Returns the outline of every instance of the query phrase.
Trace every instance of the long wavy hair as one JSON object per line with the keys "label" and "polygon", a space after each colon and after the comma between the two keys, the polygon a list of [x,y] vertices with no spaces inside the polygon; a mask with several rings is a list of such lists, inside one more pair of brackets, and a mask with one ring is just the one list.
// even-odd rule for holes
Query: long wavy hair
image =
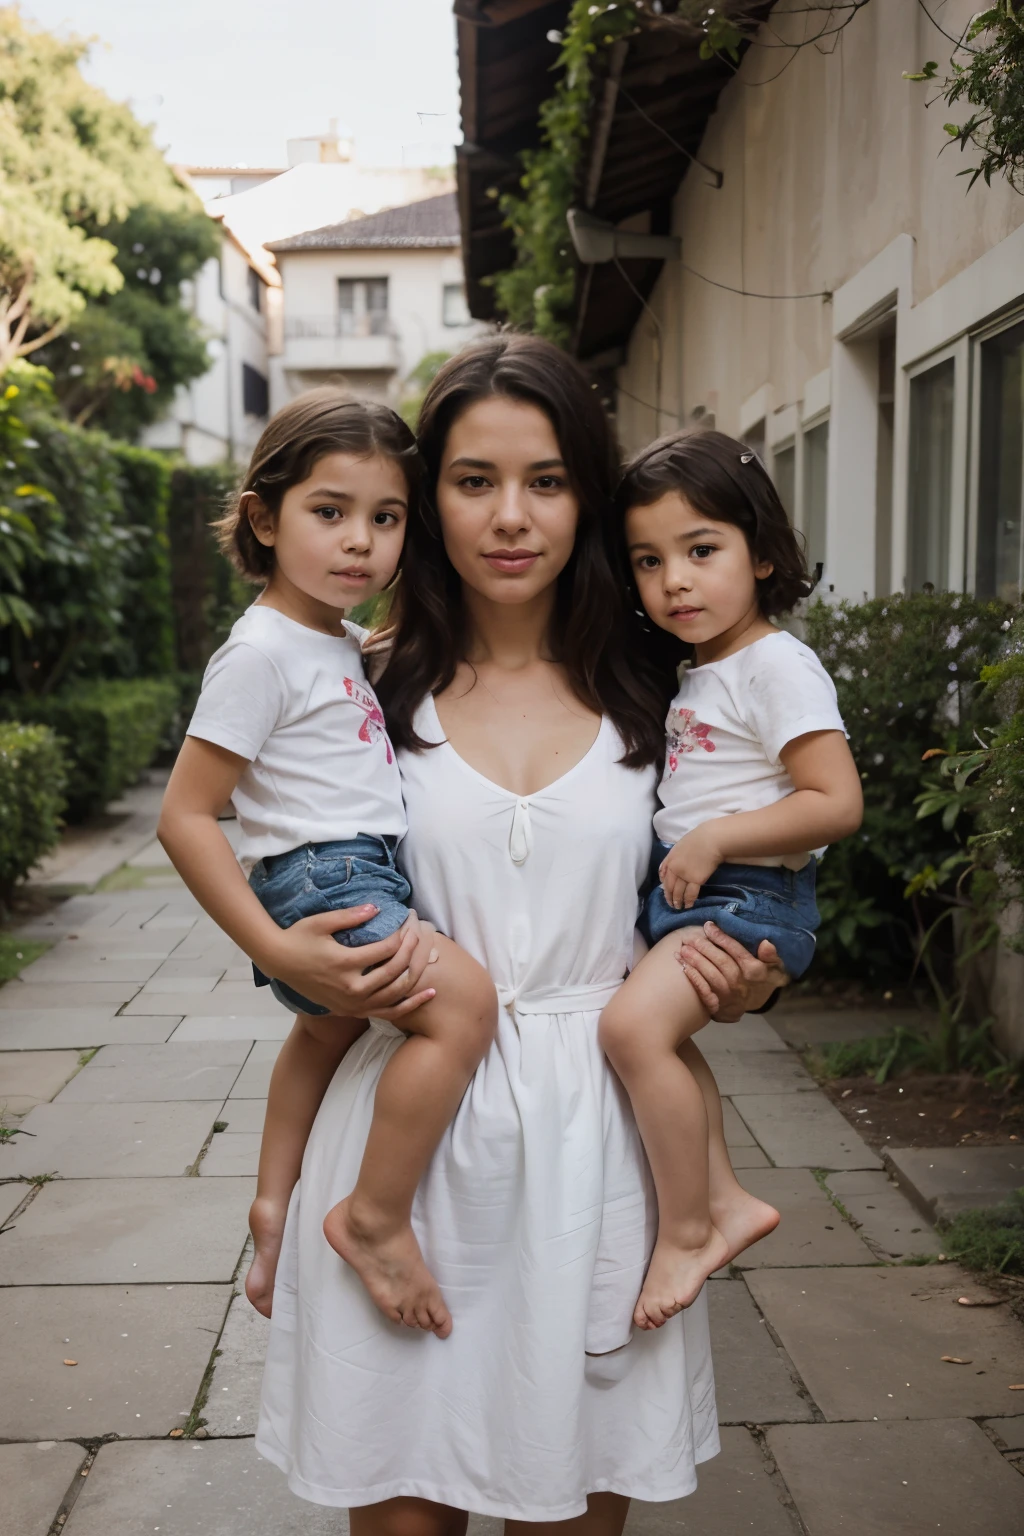
{"label": "long wavy hair", "polygon": [[420,451],[425,465],[425,488],[408,526],[403,579],[396,593],[387,632],[391,645],[389,660],[377,686],[393,741],[402,748],[420,750],[428,746],[414,731],[414,714],[426,696],[448,688],[466,654],[467,630],[462,584],[444,549],[436,490],[448,436],[456,419],[477,401],[496,396],[536,406],[548,418],[556,435],[580,512],[574,550],[558,579],[550,645],[580,703],[612,720],[625,744],[623,764],[636,769],[659,761],[663,751],[665,710],[675,683],[674,674],[651,648],[628,597],[628,577],[617,551],[612,501],[618,457],[612,431],[595,389],[575,362],[555,345],[531,335],[504,334],[470,345],[447,362],[436,375],[423,402],[419,426]]}

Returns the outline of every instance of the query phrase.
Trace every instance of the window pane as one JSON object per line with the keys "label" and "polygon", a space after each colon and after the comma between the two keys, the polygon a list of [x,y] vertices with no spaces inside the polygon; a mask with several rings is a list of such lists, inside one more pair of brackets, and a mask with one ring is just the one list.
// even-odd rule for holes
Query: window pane
{"label": "window pane", "polygon": [[803,439],[804,456],[803,511],[803,526],[806,542],[806,559],[812,575],[816,566],[826,561],[826,520],[829,423],[826,421],[806,432]]}
{"label": "window pane", "polygon": [[264,375],[247,363],[242,363],[243,407],[245,414],[262,418],[267,416],[269,411],[269,400],[268,381]]}
{"label": "window pane", "polygon": [[942,591],[948,587],[951,501],[955,365],[952,357],[911,379],[910,401],[908,582],[911,591],[919,591],[927,584]]}
{"label": "window pane", "polygon": [[471,319],[467,306],[463,286],[459,284],[445,284],[443,288],[443,323],[447,326],[461,326],[469,324]]}
{"label": "window pane", "polygon": [[1024,581],[1024,542],[1022,510],[1024,479],[1024,324],[1019,324],[984,343],[981,349],[981,421],[977,571],[977,595],[1018,601]]}
{"label": "window pane", "polygon": [[795,447],[791,445],[783,449],[775,451],[773,461],[773,473],[774,483],[780,499],[792,523],[794,517],[795,495]]}

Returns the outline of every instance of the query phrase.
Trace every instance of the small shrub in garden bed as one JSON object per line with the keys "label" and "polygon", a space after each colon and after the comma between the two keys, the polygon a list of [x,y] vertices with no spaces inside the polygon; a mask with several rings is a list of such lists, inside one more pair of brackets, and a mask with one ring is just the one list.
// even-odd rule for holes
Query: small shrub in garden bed
{"label": "small shrub in garden bed", "polygon": [[5,712],[20,713],[51,727],[64,742],[67,759],[68,820],[78,820],[102,808],[133,782],[154,757],[173,723],[178,705],[178,688],[172,679],[139,679],[86,682],[72,685],[60,693],[44,698],[7,696],[1,700]]}
{"label": "small shrub in garden bed", "polygon": [[938,867],[961,845],[938,817],[920,820],[915,802],[925,775],[924,753],[939,746],[956,752],[973,744],[975,730],[995,720],[995,704],[980,682],[982,669],[998,657],[1012,612],[1009,606],[955,593],[922,593],[874,600],[863,605],[814,603],[806,615],[807,639],[833,677],[865,793],[865,819],[860,833],[829,850],[819,870],[818,891],[823,922],[819,937],[817,973],[856,974],[878,983],[907,978],[914,957],[904,893],[908,882],[930,866]]}
{"label": "small shrub in garden bed", "polygon": [[943,1230],[943,1244],[948,1257],[956,1260],[971,1270],[1016,1275],[1024,1274],[1024,1187],[1011,1195],[1008,1200],[992,1208],[965,1211],[956,1216]]}
{"label": "small shrub in garden bed", "polygon": [[5,902],[14,886],[57,841],[60,833],[66,777],[66,763],[56,734],[44,724],[0,723],[0,906]]}

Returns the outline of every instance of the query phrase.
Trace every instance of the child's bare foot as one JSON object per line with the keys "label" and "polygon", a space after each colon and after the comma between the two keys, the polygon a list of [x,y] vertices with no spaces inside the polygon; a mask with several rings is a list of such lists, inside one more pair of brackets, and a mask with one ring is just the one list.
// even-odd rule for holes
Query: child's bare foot
{"label": "child's bare foot", "polygon": [[711,1202],[711,1217],[715,1227],[725,1240],[728,1247],[727,1258],[722,1262],[731,1262],[741,1253],[774,1230],[780,1221],[779,1211],[738,1187],[735,1196],[727,1201]]}
{"label": "child's bare foot", "polygon": [[661,1327],[668,1319],[694,1302],[709,1276],[725,1264],[728,1250],[725,1238],[712,1226],[706,1242],[699,1248],[682,1248],[659,1236],[634,1314],[634,1321],[640,1329],[649,1330]]}
{"label": "child's bare foot", "polygon": [[248,1300],[259,1313],[269,1318],[271,1314],[275,1277],[282,1241],[287,1207],[257,1196],[250,1207],[249,1224],[254,1243],[254,1256],[245,1280],[245,1290]]}
{"label": "child's bare foot", "polygon": [[325,1235],[332,1248],[356,1271],[374,1303],[393,1321],[433,1332],[439,1339],[447,1338],[451,1332],[452,1320],[436,1281],[425,1264],[410,1223],[395,1227],[361,1211],[353,1212],[351,1195],[328,1212],[323,1225]]}

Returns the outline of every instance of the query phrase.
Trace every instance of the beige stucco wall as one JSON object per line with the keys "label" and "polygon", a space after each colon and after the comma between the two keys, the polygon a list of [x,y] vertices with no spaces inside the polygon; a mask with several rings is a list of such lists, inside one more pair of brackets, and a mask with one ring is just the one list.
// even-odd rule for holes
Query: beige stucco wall
{"label": "beige stucco wall", "polygon": [[[940,102],[926,109],[935,88],[902,80],[901,71],[917,69],[927,59],[948,60],[952,46],[931,26],[917,0],[871,0],[825,54],[810,46],[793,55],[778,47],[755,47],[746,54],[738,77],[725,91],[705,136],[700,158],[725,172],[722,190],[715,190],[699,167],[692,167],[676,197],[673,228],[683,239],[683,263],[724,284],[770,294],[835,291],[902,233],[914,238],[912,303],[917,305],[1024,224],[1024,200],[1002,181],[966,192],[967,180],[955,174],[970,161],[954,146],[941,153],[949,110]],[[803,399],[806,382],[831,366],[834,309],[827,300],[767,301],[734,296],[671,264],[664,269],[651,304],[663,323],[662,416],[622,394],[619,427],[627,448],[636,448],[704,406],[727,431],[739,432],[741,405],[766,384],[774,411]],[[656,389],[651,321],[644,316],[634,331],[620,383],[629,394],[653,403]],[[785,14],[792,0],[783,0],[761,37],[767,45],[801,34],[808,17]],[[949,0],[938,10],[945,29],[955,33],[977,7],[969,0]],[[790,59],[777,81],[762,84]]]}

